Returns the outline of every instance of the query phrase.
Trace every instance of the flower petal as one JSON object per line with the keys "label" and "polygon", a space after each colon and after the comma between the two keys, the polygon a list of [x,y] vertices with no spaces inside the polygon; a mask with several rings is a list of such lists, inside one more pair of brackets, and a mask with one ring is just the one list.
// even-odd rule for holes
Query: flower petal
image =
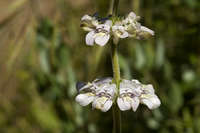
{"label": "flower petal", "polygon": [[129,36],[128,32],[124,31],[122,35],[121,34],[120,38],[127,38]]}
{"label": "flower petal", "polygon": [[136,15],[134,12],[130,12],[128,15],[128,18],[135,19],[136,19],[137,16]]}
{"label": "flower petal", "polygon": [[136,32],[138,32],[137,35],[137,39],[146,39],[154,35],[154,31],[153,31],[148,28],[144,26],[141,26],[141,29]]}
{"label": "flower petal", "polygon": [[131,108],[131,98],[130,97],[126,97],[120,98],[118,96],[117,102],[120,109],[120,110],[124,111],[132,109]]}
{"label": "flower petal", "polygon": [[85,31],[91,31],[95,29],[98,24],[98,21],[96,20],[92,17],[88,15],[84,15],[81,19],[81,25],[80,25],[83,29]]}
{"label": "flower petal", "polygon": [[85,31],[89,31],[88,32],[93,30],[95,30],[87,26],[85,26],[81,28]]}
{"label": "flower petal", "polygon": [[135,112],[139,106],[139,104],[140,102],[138,97],[134,97],[131,104],[133,111]]}
{"label": "flower petal", "polygon": [[101,111],[106,112],[111,108],[112,104],[112,100],[110,100],[106,101],[106,102],[101,110]]}
{"label": "flower petal", "polygon": [[94,38],[95,32],[94,31],[90,31],[86,36],[86,43],[87,45],[91,45],[91,47],[94,43]]}
{"label": "flower petal", "polygon": [[153,36],[154,35],[154,31],[144,26],[141,26],[141,30],[142,32],[146,32]]}
{"label": "flower petal", "polygon": [[153,97],[142,99],[141,102],[146,105],[147,105],[149,109],[154,109],[160,106],[161,103],[159,99],[156,95],[151,96]]}
{"label": "flower petal", "polygon": [[122,98],[118,98],[117,101],[118,107],[119,107],[121,111],[129,110],[131,108],[128,108],[128,107],[124,105],[124,102]]}
{"label": "flower petal", "polygon": [[129,36],[127,31],[124,30],[126,29],[122,26],[115,25],[112,27],[112,31],[113,31],[116,38],[118,37],[121,38],[125,38]]}
{"label": "flower petal", "polygon": [[81,21],[91,21],[92,19],[92,17],[88,15],[84,15],[81,19]]}
{"label": "flower petal", "polygon": [[155,92],[153,86],[150,84],[146,85],[145,84],[142,88],[144,92],[144,93],[149,94],[154,94]]}
{"label": "flower petal", "polygon": [[110,100],[106,97],[102,96],[103,97],[99,97],[95,98],[95,99],[92,104],[92,107],[98,109],[99,109],[104,112],[108,111],[112,105],[112,103],[108,101],[112,101]]}
{"label": "flower petal", "polygon": [[94,99],[94,94],[92,93],[84,93],[86,94],[81,94],[77,95],[75,99],[77,103],[78,102],[81,106],[86,106],[91,103]]}
{"label": "flower petal", "polygon": [[105,25],[112,26],[112,21],[110,20],[106,20]]}
{"label": "flower petal", "polygon": [[130,80],[136,84],[141,84],[138,80],[134,79]]}
{"label": "flower petal", "polygon": [[96,33],[98,34],[95,39],[96,44],[101,45],[99,46],[104,46],[109,40],[110,36],[111,35],[107,34],[100,32],[101,33]]}
{"label": "flower petal", "polygon": [[112,81],[112,77],[108,77],[104,78],[98,78],[93,81],[93,83],[94,83],[98,86],[104,84],[113,82]]}

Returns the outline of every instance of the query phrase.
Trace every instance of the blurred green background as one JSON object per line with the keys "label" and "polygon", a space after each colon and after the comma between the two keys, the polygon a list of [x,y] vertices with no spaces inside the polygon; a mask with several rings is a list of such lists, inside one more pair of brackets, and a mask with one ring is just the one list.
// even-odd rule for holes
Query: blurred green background
{"label": "blurred green background", "polygon": [[[112,133],[112,110],[105,113],[96,110],[92,110],[90,106],[82,107],[76,103],[74,99],[77,93],[75,87],[76,81],[90,81],[98,77],[112,76],[112,70],[110,58],[110,49],[109,45],[102,47],[97,46],[91,47],[85,45],[85,34],[80,27],[80,18],[85,14],[92,14],[97,11],[101,16],[106,16],[109,11],[110,0],[1,0],[0,3],[0,133],[108,133]],[[155,35],[151,40],[145,41],[139,41],[132,39],[127,39],[124,41],[120,41],[120,55],[119,59],[120,63],[122,77],[129,79],[135,78],[145,83],[151,83],[155,86],[156,92],[162,101],[162,105],[158,109],[151,111],[142,104],[136,112],[130,111],[122,112],[122,129],[123,133],[200,133],[200,23],[200,0],[121,0],[119,6],[119,15],[126,15],[132,10],[142,17],[141,23],[146,26],[155,31]]]}

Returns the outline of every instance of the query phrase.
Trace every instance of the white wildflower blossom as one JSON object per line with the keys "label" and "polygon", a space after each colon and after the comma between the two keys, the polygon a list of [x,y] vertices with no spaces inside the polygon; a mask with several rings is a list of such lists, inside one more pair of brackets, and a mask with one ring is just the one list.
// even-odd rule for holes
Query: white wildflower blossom
{"label": "white wildflower blossom", "polygon": [[77,88],[80,94],[77,95],[75,99],[77,103],[78,102],[81,106],[86,106],[92,102],[94,100],[95,96],[96,88],[90,83],[84,84],[86,83],[77,83]]}
{"label": "white wildflower blossom", "polygon": [[136,38],[139,39],[145,39],[151,37],[149,36],[154,36],[154,31],[144,26],[141,26],[139,32],[138,30]]}
{"label": "white wildflower blossom", "polygon": [[135,37],[137,39],[147,39],[149,37],[154,35],[154,31],[153,31],[146,27],[142,26],[141,25],[138,21],[140,18],[139,16],[135,16],[137,15],[133,12],[130,12],[128,16],[123,20],[122,21],[122,22],[125,26],[126,31],[129,33],[129,37]]}
{"label": "white wildflower blossom", "polygon": [[104,112],[108,111],[111,107],[113,102],[113,99],[116,93],[116,85],[112,83],[112,78],[105,78],[101,79],[97,79],[95,80],[91,83],[83,84],[85,83],[79,83],[77,84],[77,88],[80,94],[79,93],[76,97],[76,102],[78,102],[81,106],[85,106],[91,103],[92,103],[93,108],[95,108],[99,109]]}
{"label": "white wildflower blossom", "polygon": [[112,30],[114,38],[114,42],[117,43],[119,40],[119,38],[123,38],[121,39],[126,38],[129,36],[129,35],[127,31],[126,31],[124,26],[116,24],[113,26],[112,25]]}
{"label": "white wildflower blossom", "polygon": [[99,45],[102,46],[103,46],[109,41],[110,35],[110,28],[112,24],[112,21],[108,20],[103,24],[100,24],[96,26],[96,29],[91,30],[86,36],[86,44],[89,45],[93,45],[94,43],[94,42]]}
{"label": "white wildflower blossom", "polygon": [[118,105],[120,109],[120,110],[125,111],[125,110],[129,110],[132,108],[133,111],[136,111],[139,105],[139,103],[145,104],[150,109],[154,109],[160,106],[161,103],[160,102],[159,98],[155,95],[154,90],[152,85],[145,85],[141,84],[138,80],[122,80],[120,83],[120,89],[119,96],[117,100]]}
{"label": "white wildflower blossom", "polygon": [[160,106],[161,103],[159,99],[155,93],[154,92],[153,86],[149,84],[150,85],[143,85],[142,88],[142,93],[140,97],[140,99],[141,103],[147,105],[148,108],[150,109],[154,109]]}
{"label": "white wildflower blossom", "polygon": [[94,17],[88,15],[84,15],[81,19],[81,26],[83,29],[83,30],[87,31],[91,31],[95,29],[97,28],[95,27],[99,25],[99,24],[98,20]]}
{"label": "white wildflower blossom", "polygon": [[99,109],[104,112],[108,111],[111,107],[113,102],[114,95],[116,94],[116,86],[117,85],[113,84],[105,83],[107,84],[103,84],[99,87],[99,91],[96,94],[95,100],[94,100],[92,105],[93,107],[94,108]]}
{"label": "white wildflower blossom", "polygon": [[135,80],[136,81],[122,80],[120,83],[120,89],[119,96],[117,100],[118,105],[120,109],[120,110],[124,111],[126,110],[130,110],[132,108],[133,111],[136,111],[138,107],[140,102],[139,97],[141,94],[142,93],[141,88],[139,81]]}

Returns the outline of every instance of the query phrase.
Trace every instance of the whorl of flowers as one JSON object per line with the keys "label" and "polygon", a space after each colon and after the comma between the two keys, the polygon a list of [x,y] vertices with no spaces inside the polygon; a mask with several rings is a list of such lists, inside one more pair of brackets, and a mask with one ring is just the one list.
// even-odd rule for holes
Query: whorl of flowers
{"label": "whorl of flowers", "polygon": [[119,90],[119,92],[117,92],[116,84],[112,83],[112,78],[105,78],[101,79],[97,79],[90,83],[85,83],[81,82],[77,83],[77,89],[79,93],[76,97],[76,103],[77,101],[80,105],[85,106],[91,103],[93,108],[99,109],[104,112],[108,111],[116,100],[119,107],[121,111],[124,111],[132,109],[134,111],[136,111],[140,103],[145,105],[150,109],[154,109],[160,106],[161,103],[159,99],[155,93],[154,90],[153,86],[151,84],[145,85],[141,83],[137,80],[128,80],[122,79],[120,83]]}
{"label": "whorl of flowers", "polygon": [[84,30],[90,32],[88,33],[87,34],[85,40],[86,40],[86,44],[91,46],[95,43],[101,46],[103,46],[108,42],[111,37],[113,37],[114,42],[116,43],[120,40],[118,39],[123,39],[128,37],[132,37],[136,39],[146,39],[149,37],[154,35],[154,31],[146,27],[141,25],[138,21],[139,21],[140,17],[135,14],[134,12],[130,12],[127,17],[123,18],[118,18],[110,16],[109,16],[105,18],[99,18],[96,14],[92,16],[88,15],[84,15],[81,19],[81,26],[83,29]]}

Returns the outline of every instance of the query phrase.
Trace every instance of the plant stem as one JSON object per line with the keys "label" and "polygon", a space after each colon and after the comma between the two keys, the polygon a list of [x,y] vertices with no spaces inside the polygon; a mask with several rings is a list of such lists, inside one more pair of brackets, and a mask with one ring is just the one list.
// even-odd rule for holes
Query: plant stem
{"label": "plant stem", "polygon": [[117,48],[118,44],[114,44],[114,43],[112,40],[111,47],[111,54],[112,64],[113,74],[114,80],[116,84],[118,89],[119,89],[120,75],[120,71],[118,57],[118,53]]}
{"label": "plant stem", "polygon": [[[111,44],[111,57],[112,61],[113,73],[113,78],[115,83],[117,87],[117,95],[119,94],[119,90],[120,76],[120,71],[118,59],[117,44],[113,44],[115,43],[113,41]],[[112,108],[113,116],[113,133],[121,133],[121,114],[119,109],[116,103],[114,103]],[[116,102],[116,99],[115,100]]]}
{"label": "plant stem", "polygon": [[[113,77],[114,81],[117,87],[117,95],[119,94],[119,90],[120,76],[120,69],[118,59],[118,53],[117,49],[118,44],[115,44],[112,40],[111,47],[111,57],[112,61]],[[113,116],[113,133],[121,133],[121,114],[119,109],[115,101],[112,108]],[[117,16],[117,15],[119,0],[113,0],[112,3],[113,10],[112,11],[112,16]],[[116,102],[116,99],[115,100]]]}
{"label": "plant stem", "polygon": [[114,104],[112,107],[113,117],[113,133],[121,133],[121,113],[117,105],[118,104]]}

